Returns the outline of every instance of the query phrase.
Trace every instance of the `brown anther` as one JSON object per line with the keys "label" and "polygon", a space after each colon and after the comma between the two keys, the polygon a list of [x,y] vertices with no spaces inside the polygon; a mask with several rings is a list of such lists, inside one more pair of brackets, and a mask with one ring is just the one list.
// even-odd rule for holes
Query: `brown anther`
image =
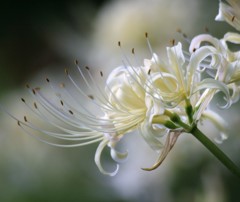
{"label": "brown anther", "polygon": [[145,32],[145,37],[148,38],[148,34],[149,33]]}
{"label": "brown anther", "polygon": [[21,101],[25,103],[25,99],[23,98],[21,98]]}
{"label": "brown anther", "polygon": [[132,48],[132,54],[135,54],[135,50],[136,49]]}
{"label": "brown anther", "polygon": [[27,118],[28,117],[24,116],[24,121],[27,122]]}
{"label": "brown anther", "polygon": [[94,98],[94,96],[92,95],[88,95],[89,98],[93,100]]}
{"label": "brown anther", "polygon": [[234,21],[236,16],[233,16],[231,20],[233,22]]}
{"label": "brown anther", "polygon": [[121,43],[122,42],[118,41],[118,46],[121,47]]}
{"label": "brown anther", "polygon": [[19,119],[17,122],[18,126],[21,126]]}
{"label": "brown anther", "polygon": [[77,66],[79,63],[79,62],[76,58],[75,63]]}
{"label": "brown anther", "polygon": [[197,51],[196,50],[196,48],[193,48],[193,52]]}
{"label": "brown anther", "polygon": [[24,85],[27,86],[25,87],[29,89],[30,88],[29,84]]}
{"label": "brown anther", "polygon": [[72,116],[73,114],[73,113],[70,109],[69,112]]}
{"label": "brown anther", "polygon": [[148,75],[150,75],[151,71],[151,69],[148,70]]}
{"label": "brown anther", "polygon": [[64,104],[62,100],[60,100],[61,105],[63,106]]}
{"label": "brown anther", "polygon": [[69,74],[68,71],[68,69],[66,67],[65,70],[64,70],[67,75]]}
{"label": "brown anther", "polygon": [[91,69],[87,66],[85,66],[86,70],[90,70]]}
{"label": "brown anther", "polygon": [[38,109],[36,102],[32,103],[34,104],[35,109]]}
{"label": "brown anther", "polygon": [[100,73],[101,77],[103,77],[103,72],[101,70]]}
{"label": "brown anther", "polygon": [[205,32],[209,33],[209,28],[207,27],[205,27]]}
{"label": "brown anther", "polygon": [[173,47],[175,44],[175,39],[172,39],[170,42],[172,45]]}
{"label": "brown anther", "polygon": [[35,87],[37,88],[32,89],[32,92],[35,96],[36,92],[36,91],[40,91],[40,87]]}
{"label": "brown anther", "polygon": [[47,78],[46,77],[46,81],[49,83],[51,81]]}

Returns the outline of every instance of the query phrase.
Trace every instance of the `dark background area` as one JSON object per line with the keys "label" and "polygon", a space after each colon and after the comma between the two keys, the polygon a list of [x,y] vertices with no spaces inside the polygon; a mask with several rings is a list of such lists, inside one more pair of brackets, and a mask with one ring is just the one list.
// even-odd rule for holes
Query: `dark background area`
{"label": "dark background area", "polygon": [[[55,32],[55,28],[59,23],[66,24],[71,29],[77,33],[82,37],[87,37],[92,27],[91,28],[92,19],[94,18],[97,11],[107,0],[96,0],[92,1],[84,0],[79,1],[75,0],[63,1],[65,0],[55,1],[20,1],[14,0],[12,1],[6,1],[0,5],[0,73],[1,77],[0,88],[1,91],[16,87],[27,79],[30,75],[34,75],[40,69],[49,66],[52,68],[57,67],[57,65],[63,66],[66,64],[66,60],[53,49],[49,36],[51,32]],[[77,7],[77,17],[71,12]]]}

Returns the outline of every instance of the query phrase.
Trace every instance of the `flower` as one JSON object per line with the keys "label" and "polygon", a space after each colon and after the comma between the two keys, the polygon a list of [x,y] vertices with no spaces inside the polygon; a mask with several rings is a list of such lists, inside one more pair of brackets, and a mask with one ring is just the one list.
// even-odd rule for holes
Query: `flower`
{"label": "flower", "polygon": [[[100,142],[95,154],[95,162],[101,172],[107,175],[114,176],[118,171],[119,167],[118,163],[114,172],[108,172],[102,167],[101,158],[102,152],[107,145],[110,149],[112,158],[119,163],[127,158],[127,152],[119,152],[116,148],[117,144],[125,134],[137,129],[142,136],[152,149],[161,153],[155,164],[150,168],[143,168],[146,170],[151,170],[156,168],[161,164],[175,144],[180,134],[184,132],[191,132],[192,127],[196,125],[198,121],[204,114],[208,105],[217,89],[221,90],[228,96],[228,91],[222,83],[213,79],[209,79],[201,80],[200,73],[201,62],[205,60],[210,55],[212,59],[210,64],[214,66],[218,64],[218,54],[215,54],[212,47],[201,47],[197,50],[189,57],[183,52],[181,42],[171,47],[167,47],[167,59],[158,57],[155,53],[152,53],[152,59],[145,59],[143,66],[133,66],[127,58],[123,61],[123,65],[114,69],[106,79],[105,88],[102,88],[93,76],[89,67],[82,69],[78,65],[76,60],[77,70],[82,81],[78,84],[66,69],[65,72],[71,84],[65,84],[55,85],[47,78],[46,80],[53,92],[48,97],[40,87],[34,88],[27,87],[34,99],[33,104],[29,104],[24,98],[21,99],[32,112],[37,117],[44,123],[48,123],[49,127],[44,129],[37,125],[25,115],[23,121],[17,120],[19,126],[27,133],[37,138],[42,141],[55,146],[66,147],[72,147],[88,145],[93,143]],[[47,135],[44,137],[33,135],[38,133]],[[213,121],[212,116],[204,115]],[[100,76],[104,77],[103,71],[100,71]],[[146,33],[148,43],[151,51],[150,44]]]}
{"label": "flower", "polygon": [[237,0],[227,0],[228,4],[224,3],[220,1],[219,6],[219,12],[215,19],[216,20],[221,21],[225,21],[227,22],[234,27],[239,31],[240,31],[240,12],[239,14],[240,8],[240,2]]}
{"label": "flower", "polygon": [[[107,100],[106,92],[100,89],[96,82],[93,78],[88,67],[87,66],[85,72],[77,65],[80,77],[84,83],[81,83],[81,87],[75,81],[68,71],[68,70],[65,71],[68,78],[69,78],[70,84],[66,84],[54,85],[47,77],[46,81],[50,86],[53,92],[47,96],[41,88],[30,88],[29,84],[27,87],[34,100],[32,105],[23,98],[21,100],[42,123],[43,121],[45,129],[40,127],[41,124],[36,125],[25,115],[23,121],[17,120],[18,124],[25,132],[42,141],[51,145],[63,147],[75,147],[87,145],[98,142],[100,143],[96,151],[95,158],[96,164],[102,173],[112,176],[117,173],[119,167],[118,163],[115,172],[108,172],[103,168],[100,160],[103,149],[107,146],[111,149],[111,155],[114,160],[121,161],[127,157],[127,152],[121,153],[116,150],[115,147],[117,143],[122,137],[122,131],[126,131],[128,127],[123,128],[117,123],[122,121],[120,117],[109,119],[108,114],[118,109]],[[123,110],[118,112],[123,119],[125,115],[130,113]],[[85,93],[90,90],[94,95]],[[44,134],[44,137],[35,135],[41,135]],[[45,127],[47,123],[50,127]],[[82,91],[84,87],[86,91]],[[103,76],[102,72],[99,73]]]}
{"label": "flower", "polygon": [[[214,52],[219,55],[220,59],[219,61],[219,65],[215,66],[207,66],[206,69],[209,74],[217,80],[221,81],[228,87],[231,92],[230,104],[234,103],[238,101],[240,96],[240,88],[239,84],[240,78],[240,65],[239,61],[240,57],[240,50],[234,51],[230,50],[230,44],[239,45],[240,43],[240,34],[232,32],[227,32],[222,39],[218,39],[214,37],[209,34],[201,34],[193,38],[188,51],[192,52],[199,48],[204,41],[208,44],[203,46],[210,46],[214,47]],[[220,2],[219,7],[219,12],[215,19],[219,21],[223,21],[224,20],[233,26],[240,31],[240,25],[239,23],[240,17],[239,13],[240,9],[240,2],[235,0],[228,0],[229,5],[224,3]]]}
{"label": "flower", "polygon": [[[201,66],[201,62],[205,60],[208,56],[212,56],[212,65],[218,65],[218,55],[209,47],[203,47],[198,50],[188,58],[184,55],[181,43],[179,43],[172,47],[167,47],[167,59],[159,58],[154,52],[151,60],[145,58],[143,67],[134,68],[127,60],[125,66],[130,75],[129,77],[130,81],[143,89],[139,95],[145,96],[145,103],[147,107],[145,121],[142,122],[139,128],[139,132],[150,146],[154,150],[161,153],[157,161],[152,168],[148,168],[144,170],[151,170],[156,168],[160,165],[174,145],[180,134],[184,132],[189,132],[185,125],[189,124],[192,125],[196,124],[201,117],[216,91],[216,89],[223,91],[228,97],[228,91],[222,83],[213,79],[209,79],[201,80],[200,76],[200,72],[196,71]],[[200,90],[205,90],[204,93],[200,93]],[[212,122],[218,123],[217,119]],[[139,90],[135,91],[140,92]]]}
{"label": "flower", "polygon": [[[145,59],[144,61],[144,65],[139,67],[132,66],[129,61],[124,61],[124,65],[113,70],[107,80],[106,85],[106,89],[108,91],[108,100],[117,110],[107,112],[107,116],[112,119],[117,131],[121,131],[121,134],[131,131],[137,128],[139,132],[153,150],[158,152],[162,150],[160,157],[156,164],[151,168],[145,170],[151,170],[159,166],[174,145],[178,137],[182,132],[181,128],[177,126],[171,121],[171,117],[176,117],[173,113],[179,113],[183,115],[185,110],[183,106],[178,106],[178,104],[184,100],[188,102],[188,95],[186,91],[184,91],[183,81],[179,80],[184,68],[183,64],[185,60],[182,51],[182,46],[181,43],[171,48],[167,48],[168,55],[169,57],[165,64],[161,62],[154,52],[151,60]],[[123,112],[122,114],[118,112]]]}
{"label": "flower", "polygon": [[[44,123],[44,127],[35,123],[31,116],[26,115],[20,120],[11,115],[25,132],[42,141],[51,145],[63,147],[74,147],[88,145],[94,143],[99,143],[95,155],[95,163],[103,174],[113,176],[118,172],[119,164],[113,172],[109,172],[102,166],[101,157],[104,149],[109,146],[111,156],[117,163],[126,159],[128,152],[119,152],[118,143],[125,135],[134,130],[138,130],[140,134],[151,148],[160,154],[156,162],[151,168],[142,168],[149,171],[159,167],[175,144],[179,136],[183,133],[191,134],[203,144],[228,168],[240,177],[240,171],[228,157],[198,129],[198,123],[206,119],[211,121],[220,131],[220,137],[215,140],[220,142],[226,138],[224,122],[221,117],[209,110],[209,104],[216,93],[221,90],[225,95],[227,103],[224,107],[230,106],[239,93],[238,83],[240,74],[238,61],[239,51],[234,52],[229,50],[227,41],[239,44],[239,35],[234,33],[227,33],[221,41],[209,35],[200,35],[194,38],[190,44],[189,53],[182,49],[182,44],[173,42],[172,47],[166,47],[167,58],[153,52],[146,33],[146,38],[151,54],[151,59],[145,59],[143,65],[133,65],[127,56],[123,61],[123,65],[114,69],[107,78],[103,89],[101,86],[102,80],[95,79],[89,67],[84,70],[78,66],[78,61],[76,61],[78,75],[71,76],[65,69],[69,82],[56,85],[47,78],[47,82],[52,91],[49,96],[39,87],[32,88],[27,84],[29,91],[33,98],[32,104],[23,98],[20,99],[32,113],[36,117]],[[201,75],[205,69],[212,77],[205,78]],[[212,45],[200,46],[204,40]],[[230,21],[238,20],[238,16],[234,15]],[[226,9],[224,7],[218,16],[222,16]],[[75,77],[80,77],[80,82],[75,81]],[[99,76],[106,77],[101,70]],[[135,52],[133,48],[132,52],[135,57]],[[229,0],[230,4],[236,2]]]}
{"label": "flower", "polygon": [[[193,38],[191,42],[190,48],[190,52],[199,48],[202,42],[206,42],[209,43],[209,48],[210,46],[214,47],[214,52],[219,55],[220,59],[219,61],[219,65],[215,66],[215,67],[210,65],[206,66],[207,67],[202,70],[206,70],[209,74],[209,75],[213,77],[217,80],[223,82],[232,93],[231,92],[231,97],[229,101],[229,104],[231,104],[236,102],[239,100],[240,92],[239,86],[238,82],[240,81],[240,65],[239,61],[240,55],[240,51],[236,51],[234,52],[230,50],[228,46],[228,42],[234,43],[236,44],[240,44],[240,35],[236,33],[228,33],[224,35],[223,39],[218,39],[210,35],[206,34],[199,35]],[[207,63],[207,60],[204,61]],[[228,105],[225,107],[230,106],[230,105]]]}

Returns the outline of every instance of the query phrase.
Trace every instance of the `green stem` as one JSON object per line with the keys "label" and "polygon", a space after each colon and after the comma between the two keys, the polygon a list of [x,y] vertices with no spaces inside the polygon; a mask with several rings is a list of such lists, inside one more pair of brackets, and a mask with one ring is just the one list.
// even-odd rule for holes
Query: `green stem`
{"label": "green stem", "polygon": [[220,150],[211,140],[207,137],[195,126],[196,127],[193,127],[191,131],[188,132],[190,133],[196,138],[219,160],[233,173],[239,177],[240,177],[240,171],[238,167],[227,157],[225,153]]}

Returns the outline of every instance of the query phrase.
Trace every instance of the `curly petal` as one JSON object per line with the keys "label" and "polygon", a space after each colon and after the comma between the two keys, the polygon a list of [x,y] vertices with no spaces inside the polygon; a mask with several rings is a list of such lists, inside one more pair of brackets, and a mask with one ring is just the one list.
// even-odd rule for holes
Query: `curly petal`
{"label": "curly petal", "polygon": [[117,166],[115,170],[116,171],[110,172],[106,171],[102,166],[101,161],[101,155],[104,148],[108,145],[109,141],[109,140],[106,139],[102,141],[99,145],[96,151],[94,161],[95,159],[95,162],[101,173],[106,174],[104,175],[114,176],[118,173],[119,167],[118,163]]}

